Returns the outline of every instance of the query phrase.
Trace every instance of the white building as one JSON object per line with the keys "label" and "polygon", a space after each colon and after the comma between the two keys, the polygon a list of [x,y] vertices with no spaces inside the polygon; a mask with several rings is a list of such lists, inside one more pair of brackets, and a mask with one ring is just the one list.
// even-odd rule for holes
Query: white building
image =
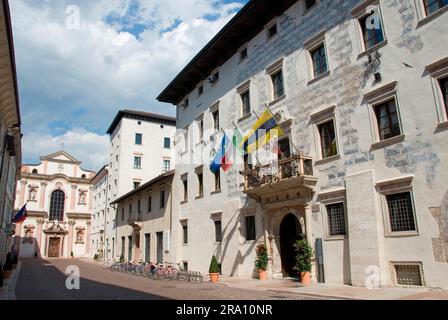
{"label": "white building", "polygon": [[15,65],[14,48],[9,6],[8,1],[2,0],[0,7],[0,59],[1,63],[0,74],[0,176],[0,264],[3,265],[6,255],[10,251],[11,245],[11,237],[14,233],[14,226],[11,222],[11,217],[13,212],[16,182],[20,175],[20,169],[22,156],[21,143],[21,121]]}
{"label": "white building", "polygon": [[41,163],[36,165],[23,165],[21,169],[21,179],[17,187],[17,195],[15,205],[16,212],[26,204],[28,217],[24,222],[16,224],[16,235],[14,239],[14,244],[22,257],[31,257],[36,254],[43,257],[70,257],[73,252],[73,257],[89,257],[90,249],[92,202],[92,185],[90,181],[95,173],[81,168],[81,162],[65,151],[61,151],[41,157]]}
{"label": "white building", "polygon": [[108,202],[108,178],[109,174],[107,164],[92,178],[91,182],[93,186],[93,204],[92,221],[91,252],[92,258],[97,254],[99,258],[103,258],[110,254],[108,248],[110,249],[109,243],[105,243],[104,236],[105,229],[108,221],[106,221],[107,213],[110,210]]}
{"label": "white building", "polygon": [[[108,166],[109,175],[108,179],[107,202],[110,203],[163,173],[172,170],[175,158],[174,147],[174,140],[176,128],[176,120],[172,117],[139,111],[127,110],[121,110],[116,116],[107,132],[110,136],[110,162]],[[116,206],[109,206],[106,212],[105,244],[109,243],[109,247],[106,251],[106,257],[113,259],[119,258],[120,253],[117,249],[117,215]]]}
{"label": "white building", "polygon": [[[361,286],[374,285],[417,285],[448,288],[448,188],[447,136],[448,87],[448,6],[443,1],[433,1],[431,7],[423,0],[387,1],[383,0],[275,1],[251,0],[179,74],[159,96],[157,100],[177,105],[177,128],[189,131],[182,136],[189,142],[177,144],[176,172],[175,181],[181,182],[175,193],[183,197],[176,204],[172,241],[178,261],[187,261],[191,269],[207,273],[211,256],[215,254],[222,265],[222,274],[247,277],[255,275],[254,261],[256,243],[265,241],[269,251],[269,272],[272,278],[293,275],[294,255],[292,242],[305,237],[315,250],[313,281]],[[264,167],[257,166],[253,155],[253,169],[239,165],[215,177],[208,168],[209,156],[206,151],[221,135],[203,134],[206,130],[233,129],[233,122],[245,133],[257,122],[253,111],[260,115],[268,105],[286,133],[279,142],[282,153],[278,170],[270,167],[260,151],[258,157]],[[188,233],[188,243],[181,241],[186,226]]]}
{"label": "white building", "polygon": [[136,189],[124,195],[110,204],[117,206],[118,213],[117,234],[119,253],[125,260],[132,261],[142,261],[162,263],[175,261],[170,249],[170,237],[172,229],[173,201],[173,185],[174,169],[158,176]]}

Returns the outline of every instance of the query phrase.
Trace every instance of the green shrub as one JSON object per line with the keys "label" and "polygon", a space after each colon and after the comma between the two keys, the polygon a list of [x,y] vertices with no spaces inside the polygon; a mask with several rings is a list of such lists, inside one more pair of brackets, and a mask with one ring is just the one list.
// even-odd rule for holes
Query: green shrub
{"label": "green shrub", "polygon": [[125,258],[123,254],[121,254],[119,262],[122,263],[126,262],[125,261]]}
{"label": "green shrub", "polygon": [[257,269],[262,271],[266,271],[268,266],[268,256],[266,244],[262,243],[258,245],[256,249],[256,256],[255,265]]}
{"label": "green shrub", "polygon": [[95,261],[98,260],[99,257],[97,253],[96,255],[95,253],[94,258]]}
{"label": "green shrub", "polygon": [[215,256],[213,256],[211,262],[209,269],[209,273],[220,273],[220,269],[218,263],[218,262]]}
{"label": "green shrub", "polygon": [[311,259],[313,255],[313,250],[312,248],[306,240],[299,240],[294,243],[294,247],[296,254],[296,266],[293,268],[299,272],[311,272],[312,265],[311,263]]}
{"label": "green shrub", "polygon": [[13,268],[12,262],[11,253],[8,253],[6,259],[5,263],[3,267],[3,271],[11,271]]}

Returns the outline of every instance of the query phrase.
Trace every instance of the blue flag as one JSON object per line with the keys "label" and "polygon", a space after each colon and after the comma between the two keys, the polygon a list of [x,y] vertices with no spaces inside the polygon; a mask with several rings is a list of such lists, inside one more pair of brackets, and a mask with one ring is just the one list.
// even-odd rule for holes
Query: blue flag
{"label": "blue flag", "polygon": [[225,159],[226,151],[231,142],[231,141],[225,133],[224,134],[220,147],[218,151],[214,156],[214,158],[211,164],[210,165],[210,169],[212,173],[216,174],[220,170],[222,166],[225,162]]}

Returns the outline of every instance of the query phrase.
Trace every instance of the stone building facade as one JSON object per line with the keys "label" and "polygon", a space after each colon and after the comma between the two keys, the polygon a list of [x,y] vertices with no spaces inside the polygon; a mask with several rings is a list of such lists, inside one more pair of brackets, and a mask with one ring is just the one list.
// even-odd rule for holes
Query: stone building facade
{"label": "stone building facade", "polygon": [[35,255],[52,258],[62,257],[67,258],[73,253],[73,257],[88,257],[91,249],[90,244],[92,205],[92,188],[91,179],[96,173],[81,169],[81,162],[65,151],[61,151],[41,157],[41,163],[37,165],[23,165],[21,171],[21,179],[17,186],[15,208],[16,212],[27,203],[28,218],[22,223],[16,224],[16,235],[14,239],[14,245],[19,251],[21,257],[31,257]]}
{"label": "stone building facade", "polygon": [[11,222],[14,206],[15,189],[17,180],[20,176],[20,169],[22,156],[21,143],[21,117],[18,96],[18,91],[15,65],[14,48],[8,0],[2,0],[0,4],[0,59],[1,63],[0,72],[0,178],[0,262],[1,266],[5,262],[6,254],[10,251],[12,243],[12,237],[14,233],[14,226]]}
{"label": "stone building facade", "polygon": [[170,241],[172,228],[173,202],[173,183],[174,171],[168,171],[149,181],[135,190],[128,193],[117,199],[110,204],[116,206],[118,214],[117,220],[116,239],[118,239],[118,249],[119,257],[123,256],[127,261],[144,261],[157,263],[172,262],[175,260],[170,251]]}
{"label": "stone building facade", "polygon": [[92,178],[91,182],[93,186],[93,198],[92,225],[91,230],[92,234],[91,239],[91,251],[92,259],[96,254],[99,259],[108,258],[108,254],[110,254],[110,244],[105,239],[105,232],[106,226],[109,222],[106,218],[111,209],[108,202],[108,177],[109,175],[108,166],[106,165],[98,171],[98,173]]}
{"label": "stone building facade", "polygon": [[[306,238],[314,248],[313,281],[361,286],[380,286],[411,285],[448,288],[447,232],[448,208],[447,170],[448,54],[448,7],[441,0],[430,6],[423,0],[388,0],[280,1],[270,2],[251,0],[235,17],[179,74],[159,96],[157,100],[177,105],[177,127],[180,131],[176,151],[176,193],[182,198],[175,203],[172,240],[178,261],[188,261],[190,268],[207,273],[212,254],[217,256],[225,276],[255,276],[254,260],[256,243],[266,242],[269,252],[269,272],[272,278],[293,275],[294,252],[291,245],[296,239]],[[270,109],[286,134],[279,139],[281,154],[274,169],[261,150],[227,172],[220,172],[218,188],[215,176],[209,171],[210,151],[220,136],[219,129],[234,131],[235,126],[246,133],[266,107]],[[181,239],[185,223],[189,231],[188,243],[183,245]]]}
{"label": "stone building facade", "polygon": [[175,156],[174,151],[174,140],[176,128],[176,119],[168,116],[133,110],[122,110],[117,113],[107,132],[110,136],[110,158],[108,166],[107,191],[107,196],[105,200],[108,204],[106,211],[103,250],[107,259],[118,259],[120,255],[118,239],[116,234],[118,225],[116,206],[110,206],[112,202],[158,176],[163,172],[167,172],[173,169]]}

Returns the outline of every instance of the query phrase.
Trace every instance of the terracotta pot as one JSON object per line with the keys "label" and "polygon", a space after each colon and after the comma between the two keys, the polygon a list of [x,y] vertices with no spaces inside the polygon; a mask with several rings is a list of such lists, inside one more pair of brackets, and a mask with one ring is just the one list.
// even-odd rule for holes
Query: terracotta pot
{"label": "terracotta pot", "polygon": [[12,271],[3,271],[3,275],[4,279],[10,279],[11,275],[12,275]]}
{"label": "terracotta pot", "polygon": [[210,280],[212,283],[216,283],[219,282],[219,278],[220,274],[218,273],[211,273],[209,274],[210,276]]}
{"label": "terracotta pot", "polygon": [[267,280],[267,271],[263,270],[258,270],[259,275],[259,279],[260,281],[264,281]]}
{"label": "terracotta pot", "polygon": [[306,285],[306,286],[310,285],[311,281],[311,279],[310,272],[301,272],[300,275],[301,280],[301,284]]}

